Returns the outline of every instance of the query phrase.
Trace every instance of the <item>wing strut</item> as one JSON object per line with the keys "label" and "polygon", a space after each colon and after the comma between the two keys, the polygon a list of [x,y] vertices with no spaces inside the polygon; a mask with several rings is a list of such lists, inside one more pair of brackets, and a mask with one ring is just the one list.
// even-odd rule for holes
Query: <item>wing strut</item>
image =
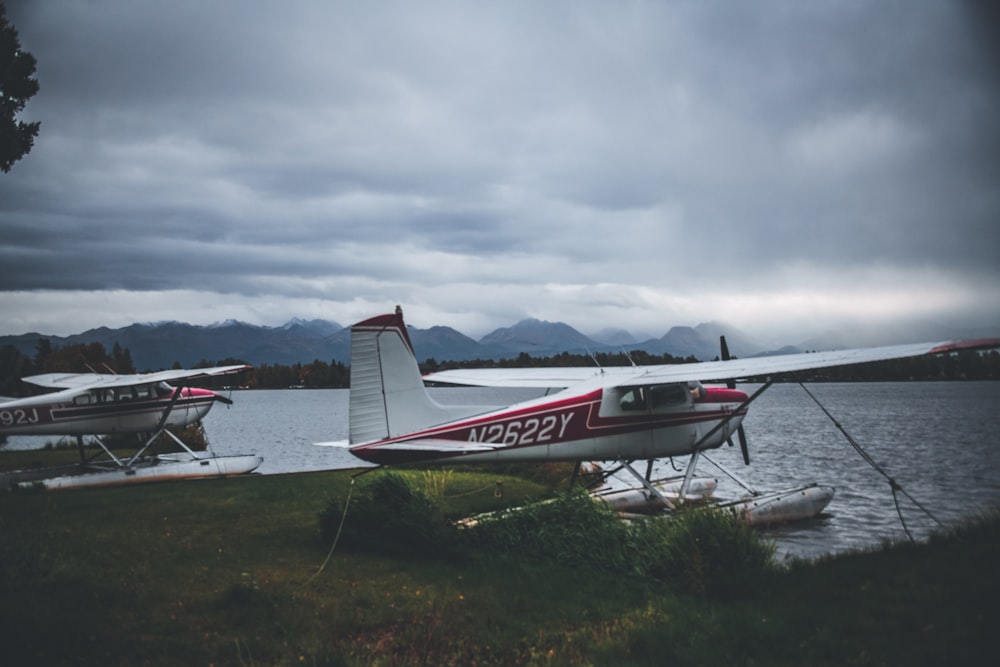
{"label": "wing strut", "polygon": [[582,460],[577,460],[574,466],[573,471],[569,485],[569,488],[571,491],[577,479],[582,466]]}
{"label": "wing strut", "polygon": [[[676,506],[661,493],[649,480],[644,477],[631,466],[631,462],[625,461],[621,461],[623,467],[627,470],[652,494],[670,510],[675,510]],[[686,485],[679,498],[684,499],[683,491],[686,491]],[[693,470],[693,466],[689,466],[689,470]],[[685,479],[685,484],[688,482]]]}
{"label": "wing strut", "polygon": [[126,465],[121,467],[131,467],[134,462],[138,460],[159,436],[160,434],[165,432],[193,457],[198,458],[192,451],[165,427],[167,421],[170,415],[180,398],[183,392],[183,386],[175,387],[169,403],[165,409],[155,430],[152,435],[140,449],[131,457],[126,461]]}
{"label": "wing strut", "polygon": [[699,440],[693,448],[692,459],[689,463],[685,474],[685,478],[680,491],[679,498],[685,498],[696,466],[694,465],[705,443],[721,429],[727,426],[731,420],[767,390],[773,384],[773,380],[768,380],[768,382],[759,388],[731,414],[722,420]]}
{"label": "wing strut", "polygon": [[[90,437],[115,463],[120,468],[128,467],[109,449],[98,435],[94,435]],[[82,434],[77,436],[79,450],[81,457],[81,465],[88,463],[84,458],[84,451],[83,438]],[[91,458],[92,461],[99,453],[94,455],[96,456]]]}
{"label": "wing strut", "polygon": [[173,409],[183,393],[183,386],[179,385],[174,389],[170,402],[166,408],[155,430],[157,434],[164,429],[166,423]]}
{"label": "wing strut", "polygon": [[[741,451],[745,465],[750,465],[750,460],[746,436],[743,425],[741,423],[737,428],[737,432]],[[725,336],[720,336],[720,346],[721,360],[726,361],[731,360],[731,356]],[[726,386],[730,389],[736,389],[736,383],[734,379],[729,379]],[[730,437],[728,440],[730,446],[732,446],[732,440]]]}

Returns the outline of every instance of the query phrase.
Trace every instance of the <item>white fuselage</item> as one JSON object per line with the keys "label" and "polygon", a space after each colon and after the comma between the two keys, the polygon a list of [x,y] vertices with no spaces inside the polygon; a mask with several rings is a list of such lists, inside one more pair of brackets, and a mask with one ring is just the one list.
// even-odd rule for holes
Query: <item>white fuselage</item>
{"label": "white fuselage", "polygon": [[[352,454],[368,461],[383,464],[417,461],[427,458],[418,443],[427,443],[434,452],[433,458],[450,458],[457,462],[573,461],[582,460],[632,460],[688,455],[695,449],[710,449],[722,445],[742,422],[746,412],[741,407],[747,397],[742,391],[719,388],[701,388],[701,397],[691,398],[684,385],[640,388],[648,394],[641,401],[629,402],[630,394],[640,394],[639,390],[618,391],[601,389],[560,399],[558,395],[456,420],[396,437],[351,446]],[[668,400],[656,403],[657,390],[673,394]],[[449,443],[453,444],[454,455],[449,456]]]}
{"label": "white fuselage", "polygon": [[0,403],[0,435],[80,435],[153,432],[159,427],[182,427],[200,420],[208,413],[218,396],[210,390],[189,388],[175,389],[163,383],[124,388],[79,390],[71,389],[44,395]]}

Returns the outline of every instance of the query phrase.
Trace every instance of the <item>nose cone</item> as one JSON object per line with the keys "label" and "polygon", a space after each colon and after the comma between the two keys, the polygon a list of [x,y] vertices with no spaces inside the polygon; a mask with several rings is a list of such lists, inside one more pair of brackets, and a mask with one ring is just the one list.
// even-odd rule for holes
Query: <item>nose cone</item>
{"label": "nose cone", "polygon": [[233,403],[231,399],[211,390],[198,388],[185,388],[183,395],[189,398],[198,400],[211,399],[229,405]]}
{"label": "nose cone", "polygon": [[213,392],[215,400],[224,404],[228,405],[232,405],[234,403],[231,399],[216,392]]}
{"label": "nose cone", "polygon": [[700,403],[712,403],[741,404],[748,400],[748,395],[741,390],[722,387],[706,387],[704,394],[697,402]]}

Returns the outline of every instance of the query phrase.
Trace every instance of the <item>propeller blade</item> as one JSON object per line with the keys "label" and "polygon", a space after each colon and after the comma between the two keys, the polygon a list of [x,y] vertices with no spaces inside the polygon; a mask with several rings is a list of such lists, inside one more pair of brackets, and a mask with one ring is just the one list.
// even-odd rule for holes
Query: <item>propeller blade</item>
{"label": "propeller blade", "polygon": [[[740,443],[740,447],[743,458],[746,465],[750,465],[750,460],[746,435],[742,423],[738,428],[738,438]],[[725,336],[721,334],[720,339],[720,358],[724,361],[729,361],[731,356]],[[734,379],[727,380],[727,387],[730,389],[735,389],[736,383]],[[728,441],[730,446],[734,446],[731,437]]]}
{"label": "propeller blade", "polygon": [[[729,361],[731,357],[727,342],[725,336],[721,334],[720,339],[720,344],[721,360],[725,361]],[[726,382],[728,389],[735,389],[736,385],[735,380],[731,379]]]}

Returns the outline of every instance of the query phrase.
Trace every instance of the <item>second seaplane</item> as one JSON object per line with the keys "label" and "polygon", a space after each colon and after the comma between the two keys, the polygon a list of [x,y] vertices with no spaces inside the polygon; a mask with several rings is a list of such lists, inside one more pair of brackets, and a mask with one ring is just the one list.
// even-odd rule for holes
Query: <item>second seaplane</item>
{"label": "second seaplane", "polygon": [[[457,369],[421,376],[401,309],[395,311],[354,324],[351,331],[351,383],[349,401],[349,441],[323,444],[345,447],[357,458],[380,465],[409,463],[562,462],[588,462],[614,462],[638,481],[636,502],[609,493],[601,496],[612,504],[652,506],[671,509],[690,497],[711,493],[714,483],[693,477],[699,460],[707,460],[746,487],[751,494],[731,504],[749,523],[766,523],[811,517],[820,513],[833,498],[833,487],[810,485],[767,494],[758,492],[706,455],[738,435],[745,462],[750,459],[741,424],[751,403],[772,384],[766,381],[752,396],[734,387],[737,378],[764,377],[815,369],[1000,346],[1000,339],[917,344],[730,360],[724,347],[722,360],[691,364],[590,368]],[[508,406],[455,406],[438,404],[426,389],[425,382],[472,386],[559,389],[554,393]],[[670,457],[690,457],[684,475],[670,480],[651,480],[652,461]],[[636,461],[649,461],[645,475],[633,468]]]}
{"label": "second seaplane", "polygon": [[[80,464],[54,470],[20,471],[5,475],[6,484],[37,484],[50,488],[62,488],[124,484],[172,479],[230,476],[254,471],[263,461],[256,455],[216,456],[193,450],[171,431],[199,422],[217,402],[232,403],[230,399],[212,390],[177,385],[194,380],[243,372],[250,368],[247,364],[196,369],[179,369],[140,374],[52,373],[24,377],[21,381],[54,391],[21,399],[0,399],[0,435],[54,435],[75,437],[80,451]],[[142,434],[145,439],[135,453],[127,457],[118,456],[100,437],[117,434]],[[151,456],[145,455],[162,434],[179,445],[180,452]],[[84,438],[89,438],[99,448],[96,456],[87,457]]]}

